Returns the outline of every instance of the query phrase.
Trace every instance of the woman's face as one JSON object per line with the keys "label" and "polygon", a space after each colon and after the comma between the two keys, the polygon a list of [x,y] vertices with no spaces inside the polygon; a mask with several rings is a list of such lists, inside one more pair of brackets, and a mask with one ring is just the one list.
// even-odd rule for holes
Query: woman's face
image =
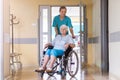
{"label": "woman's face", "polygon": [[61,35],[66,35],[67,31],[65,28],[61,28],[60,32],[61,30]]}
{"label": "woman's face", "polygon": [[63,17],[66,15],[66,9],[61,9],[60,12],[60,16]]}

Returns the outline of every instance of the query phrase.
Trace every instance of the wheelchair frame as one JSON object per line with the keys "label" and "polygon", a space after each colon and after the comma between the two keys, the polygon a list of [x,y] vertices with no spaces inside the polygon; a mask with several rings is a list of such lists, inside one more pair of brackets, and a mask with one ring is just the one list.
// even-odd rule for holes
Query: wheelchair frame
{"label": "wheelchair frame", "polygon": [[[63,56],[58,56],[56,62],[54,64],[53,68],[52,68],[52,72],[49,73],[47,73],[49,76],[53,76],[56,73],[60,74],[62,77],[65,77],[67,72],[68,72],[71,77],[74,77],[77,73],[78,72],[78,67],[79,67],[79,60],[78,60],[78,56],[77,53],[69,45],[68,49],[65,51]],[[70,73],[72,71],[68,69],[68,58],[73,55],[72,54],[74,53],[76,57],[76,60],[77,60],[77,67],[75,73],[73,74]],[[56,71],[59,64],[61,69],[61,72],[60,71]],[[45,71],[44,72],[41,72],[40,76],[43,77]],[[53,49],[53,46],[49,46],[48,49]],[[43,55],[45,55],[45,51],[43,52]],[[66,71],[66,68],[68,69],[68,71]],[[74,63],[70,63],[70,64],[74,64]],[[42,59],[42,61],[45,61]],[[59,59],[59,62],[58,62],[58,59]],[[44,57],[44,56],[43,56]],[[42,63],[42,62],[41,63]],[[42,64],[41,64],[42,65]]]}

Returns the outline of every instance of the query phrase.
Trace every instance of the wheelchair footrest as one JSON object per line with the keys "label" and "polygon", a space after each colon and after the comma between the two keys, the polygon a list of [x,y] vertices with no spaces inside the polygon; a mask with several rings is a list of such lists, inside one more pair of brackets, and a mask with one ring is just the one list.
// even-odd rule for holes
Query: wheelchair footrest
{"label": "wheelchair footrest", "polygon": [[46,72],[43,70],[44,71],[36,70],[35,71],[35,72],[42,73]]}
{"label": "wheelchair footrest", "polygon": [[71,64],[75,64],[73,61]]}

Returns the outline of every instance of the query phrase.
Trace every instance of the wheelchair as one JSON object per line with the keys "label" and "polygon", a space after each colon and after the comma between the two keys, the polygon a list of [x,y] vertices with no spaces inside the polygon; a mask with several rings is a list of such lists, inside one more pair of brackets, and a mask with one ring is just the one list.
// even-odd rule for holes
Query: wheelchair
{"label": "wheelchair", "polygon": [[[53,72],[47,73],[49,76],[52,76],[56,73],[61,75],[61,77],[65,77],[67,72],[68,72],[68,74],[72,77],[73,77],[77,74],[79,66],[79,61],[77,53],[69,46],[66,51],[65,51],[63,56],[57,56],[57,58],[53,66],[52,71]],[[43,76],[45,72],[45,71],[41,72],[40,71],[40,76],[43,77]],[[44,58],[43,58],[42,59],[40,63],[40,65],[42,65],[44,61]],[[53,46],[48,46],[47,50],[48,49],[53,49]],[[44,56],[46,52],[47,51],[43,51],[43,56],[44,57]],[[58,67],[59,65],[60,70],[57,71]]]}

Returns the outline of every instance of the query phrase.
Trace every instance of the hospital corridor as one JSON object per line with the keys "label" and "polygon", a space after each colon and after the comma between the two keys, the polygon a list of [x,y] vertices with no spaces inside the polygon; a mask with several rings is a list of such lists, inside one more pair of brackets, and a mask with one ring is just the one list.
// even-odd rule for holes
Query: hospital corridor
{"label": "hospital corridor", "polygon": [[120,0],[0,0],[0,80],[120,80],[120,62],[119,64],[120,58],[120,37],[119,39],[120,33],[120,11],[119,6]]}

